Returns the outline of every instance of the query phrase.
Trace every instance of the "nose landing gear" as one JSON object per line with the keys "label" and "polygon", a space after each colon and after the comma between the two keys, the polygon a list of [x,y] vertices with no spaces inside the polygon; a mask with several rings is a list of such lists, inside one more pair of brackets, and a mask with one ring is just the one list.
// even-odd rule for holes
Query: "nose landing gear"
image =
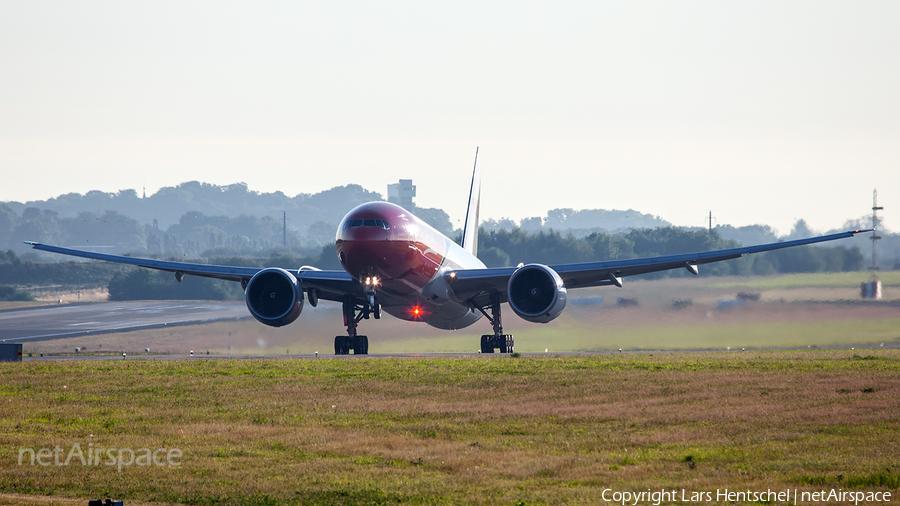
{"label": "nose landing gear", "polygon": [[354,354],[368,354],[368,339],[366,335],[357,335],[357,328],[360,320],[369,318],[370,314],[374,315],[375,319],[379,319],[381,314],[380,304],[375,301],[374,294],[369,294],[369,303],[364,305],[358,305],[353,297],[348,296],[344,299],[343,306],[343,310],[344,324],[347,328],[348,336],[336,336],[334,341],[335,355],[348,355],[352,349]]}

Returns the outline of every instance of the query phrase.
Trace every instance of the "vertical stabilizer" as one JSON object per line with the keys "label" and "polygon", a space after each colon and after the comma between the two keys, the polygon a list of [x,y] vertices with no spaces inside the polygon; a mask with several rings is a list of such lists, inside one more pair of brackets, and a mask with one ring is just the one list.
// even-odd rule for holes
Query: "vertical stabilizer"
{"label": "vertical stabilizer", "polygon": [[478,149],[476,146],[475,160],[468,204],[462,239],[462,248],[474,256],[477,256],[477,252],[481,183],[480,172],[477,165]]}

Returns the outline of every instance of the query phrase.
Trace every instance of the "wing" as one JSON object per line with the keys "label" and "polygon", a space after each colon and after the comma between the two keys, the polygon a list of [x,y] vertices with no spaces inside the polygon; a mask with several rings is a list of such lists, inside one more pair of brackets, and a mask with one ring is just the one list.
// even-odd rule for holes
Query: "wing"
{"label": "wing", "polygon": [[[180,280],[182,276],[189,275],[241,282],[244,286],[262,268],[211,265],[177,262],[98,253],[30,242],[25,242],[35,249],[65,255],[132,265],[175,273],[176,279]],[[362,297],[365,291],[360,283],[344,271],[332,271],[300,269],[292,272],[304,289],[316,288],[319,299],[341,301],[346,294]]]}
{"label": "wing", "polygon": [[[712,251],[623,260],[551,265],[549,267],[556,271],[569,289],[608,285],[622,286],[622,277],[680,268],[685,268],[694,274],[698,273],[698,265],[737,258],[750,254],[852,237],[856,234],[872,230],[856,230],[805,239]],[[487,305],[490,295],[500,293],[505,301],[509,278],[518,268],[491,268],[481,269],[450,271],[443,275],[452,288],[459,300],[469,300],[476,304]]]}

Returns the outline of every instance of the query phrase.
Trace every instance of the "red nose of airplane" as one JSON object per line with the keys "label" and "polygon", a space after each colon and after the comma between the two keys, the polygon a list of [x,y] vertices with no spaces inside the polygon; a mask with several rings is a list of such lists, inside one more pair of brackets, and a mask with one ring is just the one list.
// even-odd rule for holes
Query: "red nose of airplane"
{"label": "red nose of airplane", "polygon": [[401,296],[411,294],[425,286],[437,272],[443,260],[444,244],[439,233],[413,216],[406,210],[394,204],[382,202],[362,204],[351,211],[342,221],[337,234],[336,245],[339,260],[346,271],[356,279],[362,281],[368,277],[378,277],[381,292]]}
{"label": "red nose of airplane", "polygon": [[384,202],[373,202],[359,206],[346,215],[339,227],[336,239],[337,256],[345,270],[358,280],[370,276],[393,277],[401,273],[392,272],[391,266],[402,262],[406,247],[405,236],[407,211],[396,205]]}

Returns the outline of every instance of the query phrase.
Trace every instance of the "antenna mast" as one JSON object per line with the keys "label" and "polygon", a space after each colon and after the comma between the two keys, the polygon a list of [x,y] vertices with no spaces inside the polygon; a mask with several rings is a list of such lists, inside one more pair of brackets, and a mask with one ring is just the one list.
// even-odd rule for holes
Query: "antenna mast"
{"label": "antenna mast", "polygon": [[872,227],[873,229],[871,238],[872,242],[872,264],[869,269],[873,271],[873,275],[877,280],[877,272],[879,269],[877,263],[877,241],[881,239],[877,232],[877,228],[879,224],[877,213],[880,210],[884,208],[877,205],[877,188],[873,192],[873,204]]}
{"label": "antenna mast", "polygon": [[884,208],[877,205],[877,189],[873,191],[872,222],[872,235],[870,238],[872,241],[872,264],[869,268],[872,272],[872,281],[861,284],[861,294],[863,299],[872,299],[877,300],[882,298],[882,284],[878,277],[877,252],[877,241],[881,239],[876,230],[879,224],[877,213],[880,210]]}

